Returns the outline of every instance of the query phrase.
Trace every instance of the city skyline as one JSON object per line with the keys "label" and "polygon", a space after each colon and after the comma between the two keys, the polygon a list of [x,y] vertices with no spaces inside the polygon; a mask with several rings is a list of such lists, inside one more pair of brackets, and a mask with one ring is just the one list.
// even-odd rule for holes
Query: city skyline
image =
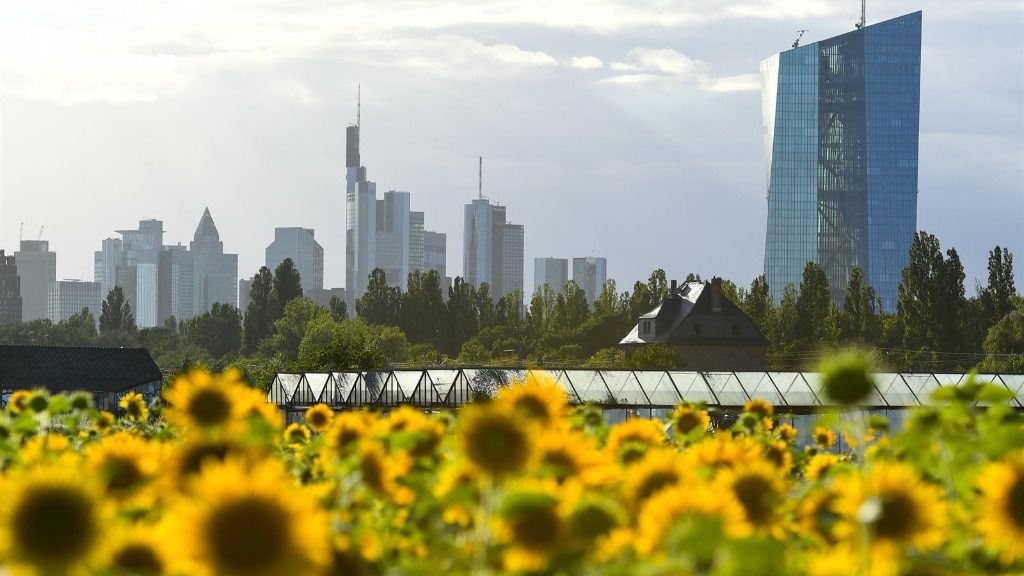
{"label": "city skyline", "polygon": [[[245,91],[227,89],[222,67],[205,77],[184,70],[187,80],[165,93],[117,76],[101,90],[81,77],[58,89],[39,75],[14,74],[30,64],[18,42],[35,47],[22,29],[6,35],[0,184],[0,243],[10,254],[17,249],[19,221],[32,231],[45,223],[52,250],[60,254],[57,277],[89,279],[88,252],[104,231],[143,217],[161,218],[176,235],[190,228],[194,211],[207,203],[218,216],[227,251],[240,253],[240,276],[256,270],[276,225],[293,224],[316,229],[325,250],[325,286],[343,286],[342,174],[344,125],[352,121],[354,84],[363,81],[364,148],[372,155],[373,174],[384,189],[412,190],[435,220],[431,228],[449,233],[448,269],[458,275],[462,244],[459,208],[475,188],[477,154],[488,157],[488,194],[511,208],[531,232],[526,245],[526,260],[549,253],[607,255],[621,289],[661,266],[673,276],[718,274],[745,285],[762,269],[765,216],[757,61],[790,45],[796,28],[810,28],[805,43],[852,30],[860,6],[790,2],[759,14],[736,3],[673,11],[675,19],[647,32],[642,29],[665,9],[615,7],[619,19],[568,11],[543,17],[529,10],[517,26],[499,18],[488,25],[477,10],[458,17],[441,8],[438,18],[454,18],[462,28],[435,35],[451,23],[435,22],[412,32],[409,47],[395,28],[382,32],[392,50],[418,50],[440,59],[433,68],[402,59],[389,68],[338,57],[322,46],[296,48],[297,53],[231,73]],[[929,1],[868,5],[868,23],[924,8],[919,228],[931,231],[965,258],[968,291],[985,276],[985,254],[996,243],[1024,252],[1019,224],[1024,216],[1021,113],[1022,78],[998,71],[1019,68],[1021,8],[995,2],[974,3],[969,9]],[[686,250],[639,235],[627,237],[626,208],[650,217],[646,225],[666,229],[672,218],[657,206],[678,200],[701,213],[700,232],[716,234],[726,225],[737,238],[712,250]],[[137,47],[140,60],[156,52],[182,65],[191,61],[170,43]],[[469,71],[489,80],[475,98],[454,97]],[[33,8],[6,6],[4,22],[24,24]],[[575,29],[568,43],[555,41],[540,23],[550,16],[553,29]],[[707,42],[732,30],[745,32],[735,43]],[[238,110],[213,123],[204,120],[229,104]],[[223,40],[226,60],[237,57],[234,36]],[[176,38],[181,30],[160,28],[156,39]],[[413,98],[402,96],[409,81],[422,85]],[[59,61],[66,53],[56,44],[45,56]],[[571,206],[579,211],[569,224],[560,216]],[[259,116],[270,107],[280,107],[288,113]],[[998,45],[998,58],[978,58]],[[128,129],[145,109],[145,123]],[[465,64],[460,74],[452,66],[453,58]],[[538,84],[551,88],[537,98]],[[623,230],[612,238],[603,229]],[[533,285],[529,268],[524,285]]]}

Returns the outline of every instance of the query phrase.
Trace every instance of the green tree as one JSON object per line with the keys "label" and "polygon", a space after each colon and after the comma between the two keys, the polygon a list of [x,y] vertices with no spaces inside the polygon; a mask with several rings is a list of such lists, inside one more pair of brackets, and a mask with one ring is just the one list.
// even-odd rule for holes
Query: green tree
{"label": "green tree", "polygon": [[678,353],[670,347],[663,344],[649,344],[643,346],[632,354],[629,359],[630,366],[634,369],[643,369],[666,370],[680,368],[681,363]]}
{"label": "green tree", "polygon": [[388,285],[385,273],[382,269],[376,268],[371,272],[366,290],[362,296],[356,301],[355,306],[357,315],[371,325],[381,325],[398,326],[401,315],[401,305],[402,295],[400,287]]}
{"label": "green tree", "polygon": [[456,361],[462,365],[478,365],[486,363],[491,359],[491,355],[483,344],[475,337],[463,343]]}
{"label": "green tree", "polygon": [[387,358],[378,343],[377,334],[374,328],[361,319],[334,322],[328,315],[320,315],[308,324],[306,333],[299,347],[298,359],[293,365],[296,370],[315,371],[381,370],[387,366]]}
{"label": "green tree", "polygon": [[211,310],[184,322],[181,331],[186,341],[203,348],[208,351],[216,358],[220,358],[228,354],[237,354],[241,346],[242,334],[242,319],[239,310],[230,304],[214,303]]}
{"label": "green tree", "polygon": [[556,298],[555,304],[552,314],[552,321],[548,329],[558,331],[564,334],[570,334],[589,319],[590,310],[584,290],[577,285],[575,281],[569,280],[564,286]]}
{"label": "green tree", "polygon": [[303,297],[303,292],[300,274],[291,258],[285,258],[274,271],[273,286],[270,298],[270,321],[271,325],[283,315],[284,310],[288,303],[295,299]]}
{"label": "green tree", "polygon": [[1024,371],[1024,309],[1018,309],[1009,313],[990,328],[984,343],[984,350],[988,354],[983,364],[984,369],[999,372],[1019,372]]}
{"label": "green tree", "polygon": [[776,334],[774,338],[776,345],[780,348],[784,348],[791,347],[798,338],[798,323],[799,315],[797,307],[798,294],[794,284],[787,284],[784,290],[782,300],[779,307],[778,318],[776,324]]}
{"label": "green tree", "polygon": [[273,273],[264,265],[253,278],[249,294],[249,302],[245,311],[243,335],[243,350],[249,354],[255,352],[260,342],[269,336],[272,326],[271,303],[274,280]]}
{"label": "green tree", "polygon": [[427,272],[416,271],[409,274],[406,292],[401,295],[401,307],[402,314],[399,320],[399,326],[406,335],[410,342],[435,344],[443,323],[445,314],[445,305],[442,294],[439,275],[434,269]]}
{"label": "green tree", "polygon": [[752,281],[750,290],[741,301],[741,306],[745,313],[749,315],[762,334],[768,338],[772,338],[774,329],[773,323],[774,307],[769,288],[765,275],[761,274]]}
{"label": "green tree", "polygon": [[480,330],[495,326],[497,322],[496,310],[491,292],[489,283],[485,282],[480,284],[475,293],[475,306]]}
{"label": "green tree", "polygon": [[335,322],[339,322],[348,318],[346,301],[336,296],[332,296],[328,303],[328,308],[332,317]]}
{"label": "green tree", "polygon": [[899,289],[898,310],[903,338],[903,348],[918,351],[957,351],[962,343],[961,332],[966,304],[963,268],[955,249],[948,250],[944,259],[937,237],[922,231],[915,234],[911,247],[907,267],[902,271]]}
{"label": "green tree", "polygon": [[583,365],[584,368],[597,369],[620,369],[626,365],[624,352],[621,348],[610,347],[597,350]]}
{"label": "green tree", "polygon": [[848,279],[842,310],[840,316],[840,329],[843,339],[847,341],[857,341],[863,343],[876,343],[881,333],[881,320],[879,314],[881,307],[881,300],[867,283],[861,268],[855,267],[851,272]]}
{"label": "green tree", "polygon": [[297,359],[300,344],[306,333],[309,324],[315,319],[322,317],[331,317],[328,309],[305,297],[292,299],[285,307],[281,318],[274,322],[273,336],[267,341],[267,356],[272,356],[279,353],[285,362],[291,362]]}
{"label": "green tree", "polygon": [[137,328],[130,306],[125,297],[123,290],[120,286],[115,286],[108,294],[101,307],[101,315],[99,321],[99,333],[104,336],[122,334],[130,335],[136,332]]}
{"label": "green tree", "polygon": [[823,269],[817,263],[809,262],[805,265],[796,304],[797,321],[796,326],[796,338],[806,346],[812,346],[834,342],[835,332],[835,323],[833,301],[829,281]]}
{"label": "green tree", "polygon": [[594,316],[607,316],[620,315],[623,311],[621,307],[621,301],[617,293],[616,286],[616,281],[613,279],[607,279],[604,284],[601,293],[594,302],[593,307]]}
{"label": "green tree", "polygon": [[651,307],[658,305],[667,297],[669,289],[669,284],[667,278],[666,273],[663,269],[659,268],[652,272],[648,280],[647,285],[650,295],[651,301]]}
{"label": "green tree", "polygon": [[1013,298],[1016,293],[1013,268],[1013,256],[1010,251],[997,245],[989,254],[988,263],[988,284],[979,292],[987,327],[993,325],[1012,311]]}
{"label": "green tree", "polygon": [[53,343],[62,346],[87,346],[95,344],[98,335],[96,325],[96,319],[86,306],[80,312],[62,321],[53,327]]}
{"label": "green tree", "polygon": [[479,327],[475,302],[475,289],[460,277],[456,277],[449,291],[444,327],[442,334],[441,351],[451,357],[457,356],[464,342],[478,333]]}

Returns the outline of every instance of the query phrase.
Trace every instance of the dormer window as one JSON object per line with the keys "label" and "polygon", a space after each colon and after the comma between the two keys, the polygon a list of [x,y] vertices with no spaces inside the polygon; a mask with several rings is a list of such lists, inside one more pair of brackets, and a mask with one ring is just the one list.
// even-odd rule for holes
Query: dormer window
{"label": "dormer window", "polygon": [[652,334],[652,322],[649,320],[642,320],[642,334],[646,336]]}

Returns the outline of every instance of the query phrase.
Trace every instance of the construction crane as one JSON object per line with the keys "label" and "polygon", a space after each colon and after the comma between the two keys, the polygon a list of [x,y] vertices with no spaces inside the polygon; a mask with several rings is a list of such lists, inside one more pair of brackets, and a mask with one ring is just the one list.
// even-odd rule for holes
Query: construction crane
{"label": "construction crane", "polygon": [[792,47],[794,48],[798,48],[799,46],[800,41],[805,33],[809,31],[808,29],[801,29],[796,31],[799,33],[795,41],[793,42]]}

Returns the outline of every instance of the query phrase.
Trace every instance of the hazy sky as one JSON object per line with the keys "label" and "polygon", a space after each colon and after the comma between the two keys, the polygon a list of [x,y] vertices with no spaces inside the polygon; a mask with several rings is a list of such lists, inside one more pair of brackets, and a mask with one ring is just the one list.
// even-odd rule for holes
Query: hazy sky
{"label": "hazy sky", "polygon": [[[243,0],[229,1],[2,0],[0,9],[0,247],[15,250],[21,221],[30,240],[42,227],[58,257],[58,276],[92,279],[92,253],[103,239],[148,217],[165,221],[165,243],[189,242],[205,205],[209,206],[227,250],[238,253],[241,277],[258,269],[275,226],[312,226],[325,250],[326,285],[344,286],[344,126],[354,121],[356,84],[362,82],[362,159],[379,190],[410,190],[413,209],[426,211],[426,227],[448,233],[448,270],[453,276],[462,272],[463,204],[476,195],[477,155],[484,155],[484,193],[508,206],[509,219],[526,227],[526,286],[531,289],[534,257],[603,255],[621,290],[659,266],[678,278],[689,272],[724,275],[746,285],[762,269],[766,210],[758,62],[790,45],[801,27],[807,43],[851,30],[859,15],[859,2],[847,0],[645,0],[362,2]],[[1024,278],[1024,5],[1018,0],[875,1],[868,4],[868,23],[923,9],[919,225],[959,250],[967,268],[969,293],[976,278],[984,281],[987,250],[1006,244],[1018,255],[1018,276]]]}

